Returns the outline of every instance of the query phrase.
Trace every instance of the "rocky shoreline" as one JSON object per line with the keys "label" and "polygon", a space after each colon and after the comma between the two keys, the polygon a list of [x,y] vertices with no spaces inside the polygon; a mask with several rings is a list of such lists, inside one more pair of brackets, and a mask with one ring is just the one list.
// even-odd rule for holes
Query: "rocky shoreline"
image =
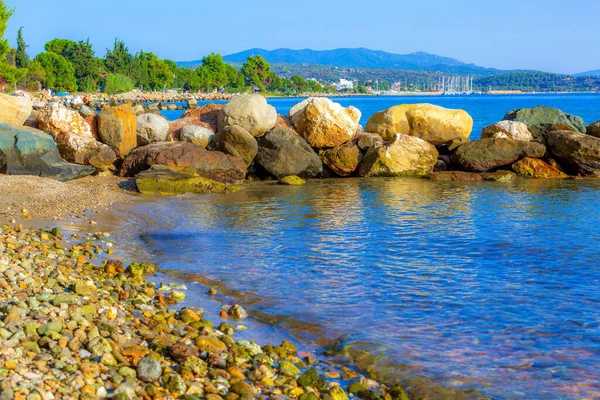
{"label": "rocky shoreline", "polygon": [[[390,386],[372,379],[376,377],[387,378],[365,364],[367,354],[338,347],[326,357],[300,352],[288,341],[260,346],[253,341],[235,340],[236,332],[247,329],[242,325],[249,314],[239,305],[221,307],[220,321],[209,321],[201,307],[178,307],[177,303],[185,299],[187,288],[179,283],[154,283],[146,279],[157,272],[157,266],[149,262],[125,263],[116,256],[111,234],[104,232],[77,233],[66,239],[58,227],[48,230],[2,225],[0,229],[0,378],[0,399],[105,398],[172,398],[226,400],[257,398],[287,399],[346,399],[351,396],[366,399],[451,398],[484,399],[480,393],[446,390],[426,378],[415,376]],[[338,354],[358,364],[367,375],[358,374],[353,364],[330,362]]]}
{"label": "rocky shoreline", "polygon": [[453,110],[429,104],[407,104],[395,106],[372,115],[364,128],[359,123],[362,113],[354,107],[344,107],[327,98],[311,97],[296,104],[287,116],[281,115],[262,96],[242,94],[233,97],[225,104],[209,104],[199,108],[193,99],[188,100],[188,110],[178,120],[169,121],[160,115],[162,109],[178,108],[175,104],[140,104],[133,100],[104,102],[94,97],[31,102],[21,97],[0,95],[0,101],[7,111],[0,118],[0,172],[12,175],[35,175],[52,177],[64,181],[89,175],[116,175],[135,178],[140,191],[151,194],[203,193],[236,191],[235,185],[247,180],[277,179],[286,184],[298,184],[309,178],[340,177],[387,177],[410,176],[449,181],[509,181],[518,177],[553,179],[600,176],[600,122],[585,125],[581,118],[545,106],[508,111],[503,120],[483,129],[480,140],[470,141],[474,119],[463,110]]}

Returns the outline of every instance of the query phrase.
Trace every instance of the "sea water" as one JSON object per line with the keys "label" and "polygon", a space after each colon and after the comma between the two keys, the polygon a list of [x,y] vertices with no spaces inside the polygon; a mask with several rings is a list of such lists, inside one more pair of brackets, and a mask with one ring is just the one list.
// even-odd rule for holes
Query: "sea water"
{"label": "sea water", "polygon": [[[381,362],[395,362],[454,389],[475,389],[494,398],[594,398],[600,394],[600,181],[521,180],[509,183],[485,182],[451,183],[406,178],[364,179],[312,180],[304,187],[283,187],[268,183],[249,184],[236,194],[151,200],[138,205],[138,211],[153,221],[140,235],[163,269],[202,277],[220,283],[238,294],[237,301],[282,327],[305,343],[321,347],[347,334],[345,342],[371,352]],[[363,111],[363,117],[398,103],[427,101],[447,107],[466,109],[475,118],[475,138],[482,127],[501,119],[507,110],[540,104],[554,106],[585,118],[587,123],[600,118],[600,95],[555,95],[551,96],[468,96],[424,98],[351,98],[335,99],[345,105],[354,105]],[[283,113],[299,100],[275,99],[269,101]]]}

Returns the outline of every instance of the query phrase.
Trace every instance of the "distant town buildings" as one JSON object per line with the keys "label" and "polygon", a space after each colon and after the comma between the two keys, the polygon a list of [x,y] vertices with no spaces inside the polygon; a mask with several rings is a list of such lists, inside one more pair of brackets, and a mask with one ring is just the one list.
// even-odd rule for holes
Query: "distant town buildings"
{"label": "distant town buildings", "polygon": [[339,83],[335,84],[337,91],[352,90],[354,89],[354,82],[350,80],[342,79],[340,79]]}

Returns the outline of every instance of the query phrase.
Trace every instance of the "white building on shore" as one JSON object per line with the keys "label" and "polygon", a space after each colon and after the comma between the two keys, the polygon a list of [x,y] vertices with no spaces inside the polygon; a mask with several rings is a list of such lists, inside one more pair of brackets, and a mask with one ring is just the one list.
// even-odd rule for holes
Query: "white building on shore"
{"label": "white building on shore", "polygon": [[337,89],[337,91],[349,90],[353,90],[354,88],[354,82],[350,80],[342,79],[340,79],[340,82],[336,84],[335,85]]}

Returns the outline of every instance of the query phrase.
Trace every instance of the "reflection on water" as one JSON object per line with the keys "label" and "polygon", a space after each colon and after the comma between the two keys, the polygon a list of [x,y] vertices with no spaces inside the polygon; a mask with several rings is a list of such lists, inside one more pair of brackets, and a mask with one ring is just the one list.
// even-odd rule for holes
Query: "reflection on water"
{"label": "reflection on water", "polygon": [[311,181],[305,187],[287,187],[261,183],[248,186],[238,193],[224,196],[192,197],[153,201],[140,205],[142,211],[157,222],[143,236],[164,268],[203,275],[236,290],[261,297],[252,307],[265,314],[290,316],[281,323],[309,341],[322,344],[346,333],[355,341],[373,343],[390,360],[410,365],[454,388],[474,388],[497,398],[588,398],[600,395],[600,296],[599,291],[600,183],[595,181],[520,181],[506,184],[485,182],[462,184],[409,179],[342,180]]}

